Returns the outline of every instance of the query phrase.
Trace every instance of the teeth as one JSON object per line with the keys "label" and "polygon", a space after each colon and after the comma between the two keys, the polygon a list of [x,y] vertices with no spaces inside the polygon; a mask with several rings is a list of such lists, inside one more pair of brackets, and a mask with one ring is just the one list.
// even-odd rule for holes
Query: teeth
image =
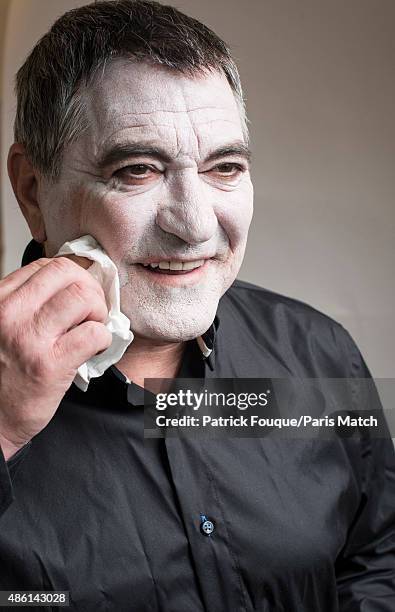
{"label": "teeth", "polygon": [[200,260],[198,261],[184,262],[183,265],[183,270],[191,270],[195,268],[199,267],[204,264],[204,260]]}
{"label": "teeth", "polygon": [[144,264],[143,263],[144,267],[149,267],[153,269],[157,268],[165,270],[171,269],[172,270],[176,270],[180,271],[185,270],[192,270],[201,266],[205,263],[205,260],[197,260],[195,261],[184,262],[178,261],[164,261],[157,263]]}
{"label": "teeth", "polygon": [[173,270],[182,270],[183,268],[183,263],[181,262],[172,261],[171,263],[170,261],[170,269]]}

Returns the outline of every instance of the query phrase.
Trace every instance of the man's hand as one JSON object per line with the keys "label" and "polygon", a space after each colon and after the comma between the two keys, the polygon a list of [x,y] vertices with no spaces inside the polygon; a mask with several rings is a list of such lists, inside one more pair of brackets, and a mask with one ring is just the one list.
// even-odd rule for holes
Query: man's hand
{"label": "man's hand", "polygon": [[76,374],[78,367],[93,356],[109,347],[112,340],[111,334],[105,327],[108,311],[102,286],[86,270],[92,263],[88,259],[71,255],[52,258],[41,258],[10,274],[0,281],[0,444],[6,461],[20,448],[43,429],[49,423]]}

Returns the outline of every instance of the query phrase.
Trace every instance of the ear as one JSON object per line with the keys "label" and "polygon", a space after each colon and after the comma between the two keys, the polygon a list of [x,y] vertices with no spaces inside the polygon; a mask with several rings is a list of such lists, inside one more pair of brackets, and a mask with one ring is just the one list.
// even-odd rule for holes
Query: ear
{"label": "ear", "polygon": [[20,208],[29,226],[32,236],[37,242],[42,243],[47,239],[45,229],[44,221],[37,198],[38,190],[38,173],[31,164],[26,154],[24,146],[18,143],[14,143],[11,147],[8,156],[8,172],[15,196],[18,202]]}

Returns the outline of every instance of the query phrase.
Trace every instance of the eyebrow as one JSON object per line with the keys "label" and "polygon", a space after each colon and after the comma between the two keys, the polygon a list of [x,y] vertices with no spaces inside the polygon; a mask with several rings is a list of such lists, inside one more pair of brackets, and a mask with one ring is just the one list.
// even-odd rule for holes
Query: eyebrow
{"label": "eyebrow", "polygon": [[[133,143],[120,143],[113,146],[103,152],[96,162],[97,167],[102,170],[109,166],[125,159],[133,157],[146,156],[154,158],[165,163],[170,163],[173,159],[166,150],[159,146],[138,142]],[[242,141],[238,140],[222,146],[209,153],[203,162],[209,162],[218,158],[237,155],[243,157],[249,164],[252,157],[251,149]]]}

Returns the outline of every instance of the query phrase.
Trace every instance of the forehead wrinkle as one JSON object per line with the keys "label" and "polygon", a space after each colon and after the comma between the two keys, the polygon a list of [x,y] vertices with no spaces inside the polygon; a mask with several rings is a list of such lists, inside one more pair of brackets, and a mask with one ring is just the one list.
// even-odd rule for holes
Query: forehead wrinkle
{"label": "forehead wrinkle", "polygon": [[[234,115],[234,119],[228,119],[236,122],[240,117],[238,109],[232,106],[210,106],[198,107],[191,109],[174,110],[164,109],[154,109],[151,111],[139,111],[120,112],[117,119],[116,112],[114,118],[114,104],[110,107],[95,110],[93,114],[98,118],[104,116],[111,119],[107,122],[112,124],[116,121],[128,121],[131,116],[132,119],[129,124],[130,127],[137,127],[137,126],[167,124],[163,120],[163,116],[159,117],[159,121],[155,119],[155,115],[159,114],[163,115],[178,116],[184,115],[188,122],[197,121],[199,119],[192,116],[196,113],[200,113],[205,110],[204,117],[206,117],[206,112],[212,110],[217,111],[218,116],[212,118],[211,121],[222,119],[225,111],[229,114]],[[96,120],[96,128],[101,128],[100,121]],[[149,118],[148,122],[141,121],[141,117]],[[134,123],[133,119],[138,122]]]}
{"label": "forehead wrinkle", "polygon": [[[169,122],[163,122],[163,120],[158,122],[152,121],[147,121],[147,122],[134,125],[127,124],[117,128],[114,132],[107,136],[105,136],[103,140],[99,141],[99,145],[103,146],[113,139],[119,132],[126,131],[134,129],[147,128],[153,128],[153,132],[157,128],[171,128],[184,129],[189,128],[192,124],[191,119],[187,113],[185,116],[185,121],[184,125],[175,125],[173,121]],[[126,115],[122,115],[122,118],[135,114],[133,113],[129,113]],[[104,133],[106,128],[103,128]]]}
{"label": "forehead wrinkle", "polygon": [[107,123],[113,130],[117,120],[116,115],[132,118],[135,123],[143,124],[146,118],[157,120],[156,114],[161,115],[161,124],[165,118],[178,117],[186,113],[189,119],[197,119],[196,115],[213,117],[226,115],[241,121],[240,110],[234,95],[223,73],[209,73],[198,80],[156,67],[147,66],[141,61],[132,65],[115,59],[113,63],[109,64],[102,79],[96,82],[90,92],[88,107],[90,113],[96,116],[95,127],[98,133],[103,133],[103,123]]}
{"label": "forehead wrinkle", "polygon": [[[239,120],[240,118],[238,109],[228,107],[212,106],[198,107],[200,108],[178,110],[160,109],[155,109],[151,111],[140,112],[134,111],[119,114],[119,120],[124,121],[130,117],[134,118],[140,123],[133,124],[133,121],[131,121],[130,127],[137,127],[147,125],[159,125],[163,118],[160,118],[160,122],[155,121],[155,116],[157,113],[174,116],[178,116],[185,115],[189,122],[196,121],[195,117],[191,117],[195,112],[213,110],[218,111],[219,116],[210,120],[213,121],[223,119],[223,113],[231,111]],[[114,107],[110,108],[104,109],[98,109],[94,115],[99,116],[107,115],[111,117],[110,124],[117,120],[116,114],[114,119]],[[141,122],[140,116],[144,117],[151,118],[148,122]],[[96,125],[100,127],[100,121],[96,121]],[[228,119],[226,120],[236,122],[236,119]],[[111,110],[111,114],[106,112]]]}
{"label": "forehead wrinkle", "polygon": [[158,109],[156,108],[152,110],[146,111],[132,111],[129,113],[124,113],[123,116],[134,115],[134,116],[145,115],[151,115],[157,113],[172,113],[170,114],[192,113],[203,110],[204,111],[211,110],[211,109],[224,111],[228,110],[232,107],[224,106],[220,106],[214,105],[210,106],[206,104],[205,106],[197,107],[190,109],[186,108],[177,110],[173,109]]}
{"label": "forehead wrinkle", "polygon": [[103,140],[99,142],[98,146],[101,147],[108,145],[108,143],[112,144],[113,139],[115,144],[119,141],[114,137],[121,132],[148,127],[153,128],[161,128],[177,130],[192,130],[195,134],[197,126],[203,126],[218,122],[225,123],[229,123],[235,126],[239,126],[239,122],[229,119],[220,118],[216,119],[209,119],[196,122],[188,121],[188,125],[178,125],[163,123],[147,123],[138,125],[119,128],[108,136]]}
{"label": "forehead wrinkle", "polygon": [[99,142],[99,146],[103,147],[109,143],[112,144],[112,138],[114,143],[119,142],[114,137],[121,132],[125,132],[133,129],[137,129],[149,127],[158,128],[160,127],[165,128],[170,128],[174,126],[167,124],[157,124],[148,123],[134,126],[125,126],[117,129],[112,133]]}
{"label": "forehead wrinkle", "polygon": [[[135,141],[136,137],[127,135],[127,132],[140,131],[142,140],[149,140],[149,144],[155,144],[156,139],[161,143],[174,139],[176,153],[175,157],[182,157],[183,141],[185,145],[185,155],[190,158],[191,156],[201,158],[202,154],[205,135],[199,133],[199,128],[213,124],[228,124],[240,128],[241,138],[243,139],[241,122],[238,109],[231,105],[226,106],[207,105],[187,109],[183,109],[175,112],[167,109],[156,109],[152,111],[139,112],[133,111],[120,114],[119,117],[112,115],[107,127],[115,127],[114,123],[122,124],[105,136],[106,127],[99,129],[104,137],[96,139],[100,125],[100,121],[96,121],[95,131],[92,135],[93,142],[96,141],[94,148],[95,157],[99,157],[104,149],[118,144],[124,140],[126,146],[129,141]],[[207,119],[207,114],[200,111],[214,108],[216,116]],[[219,114],[221,109],[228,111],[232,118],[225,118]],[[161,129],[166,131],[171,127],[172,137],[160,133]],[[100,119],[97,113],[99,109],[96,105],[96,118]],[[192,134],[196,145],[192,145]],[[126,134],[117,138],[122,132]]]}

